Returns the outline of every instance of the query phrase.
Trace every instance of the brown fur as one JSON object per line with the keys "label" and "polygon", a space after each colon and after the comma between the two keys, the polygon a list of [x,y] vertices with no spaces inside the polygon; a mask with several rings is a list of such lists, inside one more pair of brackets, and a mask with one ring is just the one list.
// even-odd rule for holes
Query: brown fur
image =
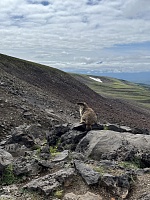
{"label": "brown fur", "polygon": [[86,128],[87,130],[92,129],[92,125],[97,123],[97,117],[95,113],[92,108],[91,108],[84,102],[80,102],[76,104],[79,105],[79,109],[81,120],[80,118],[80,123],[82,123],[86,124]]}

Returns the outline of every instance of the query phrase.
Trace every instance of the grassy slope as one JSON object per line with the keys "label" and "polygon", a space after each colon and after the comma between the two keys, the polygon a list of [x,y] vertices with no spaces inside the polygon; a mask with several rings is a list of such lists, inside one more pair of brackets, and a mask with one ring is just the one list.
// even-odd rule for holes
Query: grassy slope
{"label": "grassy slope", "polygon": [[[136,84],[126,81],[113,78],[105,77],[97,77],[95,78],[100,78],[103,82],[101,83],[93,80],[88,77],[90,76],[84,75],[73,74],[74,77],[87,85],[92,89],[98,93],[102,95],[111,97],[115,98],[119,98],[133,101],[137,102],[141,105],[143,105],[149,108],[150,108],[150,87],[145,85]],[[94,76],[93,76],[91,77],[96,77]]]}

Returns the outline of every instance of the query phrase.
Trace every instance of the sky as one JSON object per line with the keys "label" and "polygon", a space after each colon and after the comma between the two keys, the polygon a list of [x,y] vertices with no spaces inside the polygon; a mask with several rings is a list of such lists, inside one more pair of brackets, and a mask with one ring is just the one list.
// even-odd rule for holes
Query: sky
{"label": "sky", "polygon": [[0,0],[0,53],[40,63],[66,71],[77,72],[75,71],[86,70],[89,74],[94,70],[101,72],[133,72],[150,71],[150,0]]}

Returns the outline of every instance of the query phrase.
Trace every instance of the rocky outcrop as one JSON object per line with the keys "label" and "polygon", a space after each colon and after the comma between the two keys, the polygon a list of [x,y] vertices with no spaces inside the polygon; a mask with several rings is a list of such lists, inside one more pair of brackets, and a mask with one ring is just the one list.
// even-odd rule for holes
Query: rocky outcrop
{"label": "rocky outcrop", "polygon": [[63,186],[61,185],[65,183],[65,181],[73,179],[74,175],[75,177],[75,172],[73,168],[69,168],[67,169],[63,169],[55,173],[51,174],[49,174],[40,178],[36,179],[35,179],[24,186],[24,189],[27,189],[31,191],[41,192],[47,196],[47,195],[51,195],[59,188]]}
{"label": "rocky outcrop", "polygon": [[[52,129],[48,131],[42,130],[40,126],[36,125],[23,125],[13,130],[14,134],[4,141],[6,142],[1,143],[1,148],[7,149],[13,153],[14,158],[9,153],[4,150],[0,149],[3,154],[7,154],[5,167],[11,163],[11,169],[6,170],[6,179],[9,174],[14,176],[14,180],[21,179],[23,187],[27,191],[31,191],[43,196],[50,196],[50,198],[58,200],[60,198],[64,200],[69,199],[80,200],[111,199],[111,197],[115,199],[127,199],[132,189],[132,184],[136,182],[137,176],[148,176],[150,163],[150,140],[149,135],[143,134],[133,134],[128,127],[119,127],[115,125],[108,125],[108,128],[114,130],[101,130],[106,129],[106,125],[96,125],[91,131],[86,132],[84,124],[75,123],[77,124],[68,124],[54,125]],[[148,193],[143,193],[142,197],[138,194],[138,198],[149,198]],[[8,193],[4,191],[3,195],[8,195]],[[103,196],[105,190],[108,192]],[[76,194],[75,190],[78,190],[78,194]],[[12,198],[16,197],[12,193]],[[10,155],[10,160],[8,163],[9,157]]]}

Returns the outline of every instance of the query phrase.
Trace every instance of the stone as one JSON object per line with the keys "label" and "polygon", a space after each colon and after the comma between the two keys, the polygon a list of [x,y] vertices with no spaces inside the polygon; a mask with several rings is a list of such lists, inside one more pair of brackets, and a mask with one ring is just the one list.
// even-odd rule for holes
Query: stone
{"label": "stone", "polygon": [[90,192],[88,192],[82,195],[75,195],[74,193],[70,193],[66,194],[65,195],[63,198],[63,200],[102,200],[102,197],[100,195],[96,195]]}
{"label": "stone", "polygon": [[52,161],[53,162],[60,162],[68,158],[69,154],[69,151],[67,150],[63,150],[65,151],[61,152],[57,155],[56,156]]}
{"label": "stone", "polygon": [[94,170],[87,166],[82,162],[78,160],[75,160],[74,163],[75,167],[78,172],[82,177],[84,180],[88,185],[92,185],[97,184],[100,178],[100,174],[99,173],[94,171]]}
{"label": "stone", "polygon": [[59,146],[60,146],[67,149],[74,151],[76,147],[79,142],[87,133],[86,131],[84,132],[73,130],[71,130],[65,133],[65,134],[61,136],[61,141],[60,139],[61,144],[57,147],[59,148]]}
{"label": "stone", "polygon": [[40,156],[41,159],[48,160],[50,157],[50,149],[48,145],[43,145],[45,146],[41,147]]}
{"label": "stone", "polygon": [[28,148],[29,148],[35,145],[34,138],[32,135],[27,132],[27,129],[31,126],[24,125],[20,125],[22,126],[16,127],[16,128],[12,130],[12,137],[8,139],[6,144],[12,144],[17,143],[23,145],[24,145]]}
{"label": "stone", "polygon": [[143,193],[140,197],[139,200],[150,200],[150,193],[145,193],[147,192]]}
{"label": "stone", "polygon": [[67,168],[69,169],[64,169],[60,170],[55,173],[46,175],[42,177],[35,179],[30,182],[23,187],[25,189],[27,189],[31,191],[41,192],[45,195],[50,195],[65,183],[68,179],[73,178],[75,172],[73,168]]}
{"label": "stone", "polygon": [[70,158],[74,160],[80,160],[84,161],[85,160],[85,156],[81,153],[73,152],[70,153]]}
{"label": "stone", "polygon": [[104,174],[101,179],[100,184],[108,189],[111,193],[116,195],[122,198],[123,199],[125,199],[127,196],[129,192],[130,188],[130,178],[131,180],[130,176],[125,174],[120,176],[115,176],[108,174]]}
{"label": "stone", "polygon": [[12,164],[13,160],[13,159],[12,155],[8,152],[2,149],[0,149],[0,173],[2,173],[2,172],[5,168],[6,167],[10,164]]}
{"label": "stone", "polygon": [[0,198],[0,200],[16,200],[16,198],[10,195],[1,195]]}
{"label": "stone", "polygon": [[18,157],[18,158],[14,160],[13,165],[14,174],[18,176],[19,175],[35,175],[39,173],[40,169],[40,167],[37,160],[32,158],[33,159],[28,159],[24,157]]}
{"label": "stone", "polygon": [[55,146],[62,135],[66,133],[69,129],[69,125],[67,124],[64,124],[60,125],[55,125],[53,129],[49,132],[48,132],[46,136],[47,138],[47,142],[49,145],[50,146]]}
{"label": "stone", "polygon": [[81,131],[81,132],[86,131],[86,127],[85,124],[81,123],[74,123],[71,127],[70,129],[72,130]]}
{"label": "stone", "polygon": [[134,134],[139,134],[150,135],[150,131],[149,133],[148,129],[144,129],[134,128],[130,131]]}
{"label": "stone", "polygon": [[110,130],[118,132],[131,132],[131,128],[124,126],[118,126],[114,124],[106,124],[105,127],[107,130]]}
{"label": "stone", "polygon": [[7,144],[4,146],[6,151],[7,151],[12,154],[12,156],[16,157],[19,156],[24,156],[26,151],[27,151],[28,148],[24,145],[18,144],[19,143],[15,143],[11,144]]}

